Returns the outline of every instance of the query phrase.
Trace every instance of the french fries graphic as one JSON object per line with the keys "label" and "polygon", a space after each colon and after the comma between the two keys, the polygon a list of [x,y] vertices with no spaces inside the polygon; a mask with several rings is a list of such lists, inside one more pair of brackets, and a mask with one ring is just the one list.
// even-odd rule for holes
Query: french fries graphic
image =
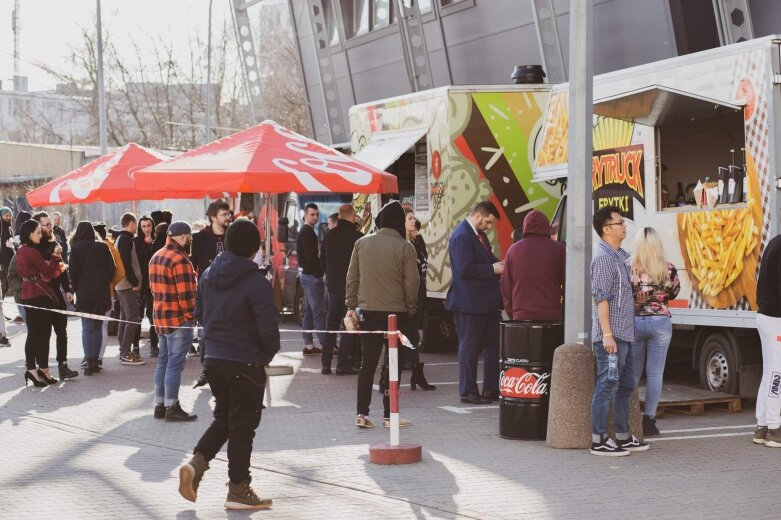
{"label": "french fries graphic", "polygon": [[754,201],[750,200],[746,208],[739,209],[689,212],[683,215],[683,228],[685,232],[685,247],[691,269],[691,275],[696,279],[699,290],[703,295],[715,297],[732,284],[742,273],[744,266],[744,259],[753,253],[759,242],[759,232],[752,215],[752,207]]}

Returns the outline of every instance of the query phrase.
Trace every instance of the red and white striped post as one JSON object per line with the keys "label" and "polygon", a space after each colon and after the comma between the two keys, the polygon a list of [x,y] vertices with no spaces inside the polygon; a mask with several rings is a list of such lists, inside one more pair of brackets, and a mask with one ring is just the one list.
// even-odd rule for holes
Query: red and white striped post
{"label": "red and white striped post", "polygon": [[399,431],[399,366],[398,351],[399,337],[398,320],[396,315],[390,314],[388,318],[388,322],[389,386],[390,412],[390,443],[371,445],[369,449],[369,458],[371,463],[388,465],[416,463],[422,460],[422,449],[420,444],[412,443],[401,443]]}

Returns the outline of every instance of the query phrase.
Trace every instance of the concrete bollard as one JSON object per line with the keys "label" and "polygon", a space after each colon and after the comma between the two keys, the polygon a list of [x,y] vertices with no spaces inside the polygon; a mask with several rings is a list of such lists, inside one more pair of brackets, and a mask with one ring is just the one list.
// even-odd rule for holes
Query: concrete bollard
{"label": "concrete bollard", "polygon": [[590,348],[583,345],[570,343],[562,345],[555,350],[553,359],[552,376],[546,443],[548,447],[569,449],[578,448],[583,449],[591,447],[591,401],[595,386],[595,363],[593,354]]}

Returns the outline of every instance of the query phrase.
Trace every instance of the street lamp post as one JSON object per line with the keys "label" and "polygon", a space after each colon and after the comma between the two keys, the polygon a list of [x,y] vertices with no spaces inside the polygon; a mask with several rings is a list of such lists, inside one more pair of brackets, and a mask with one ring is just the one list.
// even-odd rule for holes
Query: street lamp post
{"label": "street lamp post", "polygon": [[209,0],[208,23],[207,50],[207,75],[206,86],[205,131],[205,136],[204,143],[208,143],[211,137],[211,65],[212,43],[212,6],[213,0]]}
{"label": "street lamp post", "polygon": [[569,116],[567,224],[569,230],[567,234],[565,342],[590,344],[591,315],[590,266],[592,254],[592,234],[591,230],[592,204],[591,164],[592,158],[592,111],[593,81],[592,58],[592,0],[570,0],[569,102]]}

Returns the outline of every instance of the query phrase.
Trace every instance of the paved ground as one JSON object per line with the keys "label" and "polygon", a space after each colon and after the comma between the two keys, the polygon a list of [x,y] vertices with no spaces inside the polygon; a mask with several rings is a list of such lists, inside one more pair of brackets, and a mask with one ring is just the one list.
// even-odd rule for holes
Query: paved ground
{"label": "paved ground", "polygon": [[[481,519],[516,518],[778,518],[779,463],[781,451],[751,444],[752,412],[732,415],[711,411],[697,418],[672,414],[659,422],[664,433],[647,452],[620,459],[596,458],[581,450],[551,450],[541,442],[510,441],[498,437],[498,407],[470,408],[457,402],[457,368],[453,354],[425,354],[427,377],[438,385],[436,392],[411,392],[403,386],[402,415],[413,421],[413,426],[402,431],[402,439],[423,444],[424,462],[413,466],[387,467],[368,464],[368,445],[388,440],[386,429],[360,430],[353,427],[356,377],[321,376],[319,359],[302,358],[299,334],[284,334],[283,351],[274,362],[295,367],[293,376],[272,377],[263,419],[255,441],[253,471],[255,490],[274,499],[273,510],[252,513],[228,513],[221,508],[226,494],[227,464],[224,451],[213,463],[200,489],[197,505],[186,501],[177,494],[177,470],[209,422],[211,392],[183,387],[180,397],[185,408],[200,414],[198,422],[172,425],[152,418],[152,362],[139,368],[118,365],[116,341],[108,350],[103,373],[40,389],[22,385],[24,329],[11,325],[12,348],[0,349],[0,438],[5,452],[0,458],[0,519],[34,518],[41,515],[68,518],[210,519],[215,518],[477,518]],[[78,320],[69,324],[72,365],[78,365],[81,355]],[[183,380],[193,382],[200,370],[198,360],[190,359]],[[374,394],[372,418],[381,417],[381,400]]]}

